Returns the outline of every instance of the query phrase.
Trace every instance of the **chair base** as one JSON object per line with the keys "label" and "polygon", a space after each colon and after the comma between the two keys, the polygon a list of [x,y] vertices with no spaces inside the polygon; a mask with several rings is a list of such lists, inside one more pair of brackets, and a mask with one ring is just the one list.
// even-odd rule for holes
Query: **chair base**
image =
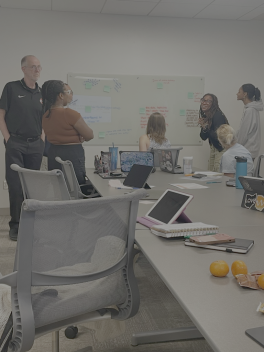
{"label": "chair base", "polygon": [[156,343],[161,342],[178,341],[182,340],[197,339],[204,338],[197,328],[195,327],[188,327],[186,328],[181,328],[170,330],[166,330],[147,332],[135,334],[132,335],[131,344],[132,346],[136,346],[140,344]]}
{"label": "chair base", "polygon": [[[59,352],[59,331],[55,331],[53,332],[52,333],[52,352]],[[93,350],[91,346],[88,346],[79,350],[73,351],[76,352],[93,352]]]}

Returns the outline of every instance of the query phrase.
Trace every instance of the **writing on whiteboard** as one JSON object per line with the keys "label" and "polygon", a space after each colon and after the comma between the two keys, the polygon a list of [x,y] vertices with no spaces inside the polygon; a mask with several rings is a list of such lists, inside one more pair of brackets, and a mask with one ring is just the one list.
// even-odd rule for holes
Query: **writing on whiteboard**
{"label": "writing on whiteboard", "polygon": [[147,106],[145,109],[146,113],[140,116],[140,127],[143,129],[145,129],[147,125],[149,117],[152,113],[158,112],[162,114],[164,117],[166,122],[166,126],[168,126],[166,119],[169,113],[169,108],[168,110],[167,106]]}
{"label": "writing on whiteboard", "polygon": [[200,101],[203,96],[203,94],[201,93],[196,93],[198,92],[194,93],[194,97],[192,98],[194,98],[194,102],[196,102],[200,103]]}
{"label": "writing on whiteboard", "polygon": [[[96,123],[111,122],[111,114],[112,110],[111,101],[111,97],[97,96],[92,96],[74,95],[73,100],[69,105],[70,108],[79,112],[87,124],[92,123]],[[115,107],[117,110],[121,108]]]}
{"label": "writing on whiteboard", "polygon": [[154,79],[151,81],[156,82],[162,82],[164,84],[169,84],[171,82],[175,82],[175,79]]}
{"label": "writing on whiteboard", "polygon": [[117,79],[113,79],[114,83],[114,88],[116,92],[119,92],[122,86],[122,85]]}
{"label": "writing on whiteboard", "polygon": [[129,134],[132,130],[132,128],[128,128],[126,129],[115,129],[106,131],[106,134],[107,136],[112,135]]}
{"label": "writing on whiteboard", "polygon": [[190,110],[186,110],[186,119],[185,123],[187,127],[196,127],[198,126],[199,110],[192,110],[188,109]]}

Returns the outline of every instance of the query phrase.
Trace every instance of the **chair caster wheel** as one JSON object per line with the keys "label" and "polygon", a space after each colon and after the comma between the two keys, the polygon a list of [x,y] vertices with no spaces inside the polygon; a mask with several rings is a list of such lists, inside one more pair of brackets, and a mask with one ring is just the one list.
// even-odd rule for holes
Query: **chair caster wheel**
{"label": "chair caster wheel", "polygon": [[65,336],[69,339],[73,339],[77,336],[78,332],[78,327],[72,326],[68,326],[65,330]]}

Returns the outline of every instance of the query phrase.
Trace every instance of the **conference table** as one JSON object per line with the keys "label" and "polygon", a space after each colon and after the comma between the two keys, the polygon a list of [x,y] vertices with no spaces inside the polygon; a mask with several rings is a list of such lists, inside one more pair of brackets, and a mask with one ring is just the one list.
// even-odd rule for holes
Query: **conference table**
{"label": "conference table", "polygon": [[[155,199],[168,188],[191,194],[195,196],[184,213],[194,222],[201,222],[219,226],[220,232],[239,238],[250,239],[254,240],[254,245],[247,254],[239,254],[185,246],[183,241],[178,239],[167,239],[155,236],[143,225],[137,224],[135,237],[136,242],[147,259],[193,322],[199,331],[214,351],[221,352],[253,352],[264,351],[262,347],[245,334],[246,329],[264,326],[264,314],[256,311],[260,302],[264,303],[264,290],[254,290],[240,287],[230,271],[225,278],[218,278],[211,275],[209,269],[211,262],[218,260],[224,260],[228,263],[230,268],[233,261],[242,260],[247,264],[249,272],[258,271],[264,271],[264,214],[260,212],[242,208],[241,203],[244,190],[225,186],[226,177],[217,180],[223,182],[209,184],[179,175],[167,173],[158,170],[148,179],[148,184],[156,187],[146,191],[150,196],[144,200]],[[93,173],[93,169],[87,169],[87,176],[102,196],[117,195],[125,193],[124,189],[116,189],[109,186],[108,181]],[[186,183],[198,183],[209,187],[205,189],[189,189],[184,191],[169,184],[174,183]],[[143,217],[153,204],[147,204],[139,203],[138,215]]]}

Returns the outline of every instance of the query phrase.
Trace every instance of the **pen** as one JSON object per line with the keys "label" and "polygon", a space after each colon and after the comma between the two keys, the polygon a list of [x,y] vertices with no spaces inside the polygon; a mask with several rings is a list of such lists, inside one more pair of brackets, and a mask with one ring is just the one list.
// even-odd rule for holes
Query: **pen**
{"label": "pen", "polygon": [[195,174],[186,174],[183,176],[193,176]]}
{"label": "pen", "polygon": [[214,181],[210,182],[206,182],[206,184],[217,183],[223,183],[220,181]]}
{"label": "pen", "polygon": [[115,189],[123,189],[120,187],[115,187]]}

